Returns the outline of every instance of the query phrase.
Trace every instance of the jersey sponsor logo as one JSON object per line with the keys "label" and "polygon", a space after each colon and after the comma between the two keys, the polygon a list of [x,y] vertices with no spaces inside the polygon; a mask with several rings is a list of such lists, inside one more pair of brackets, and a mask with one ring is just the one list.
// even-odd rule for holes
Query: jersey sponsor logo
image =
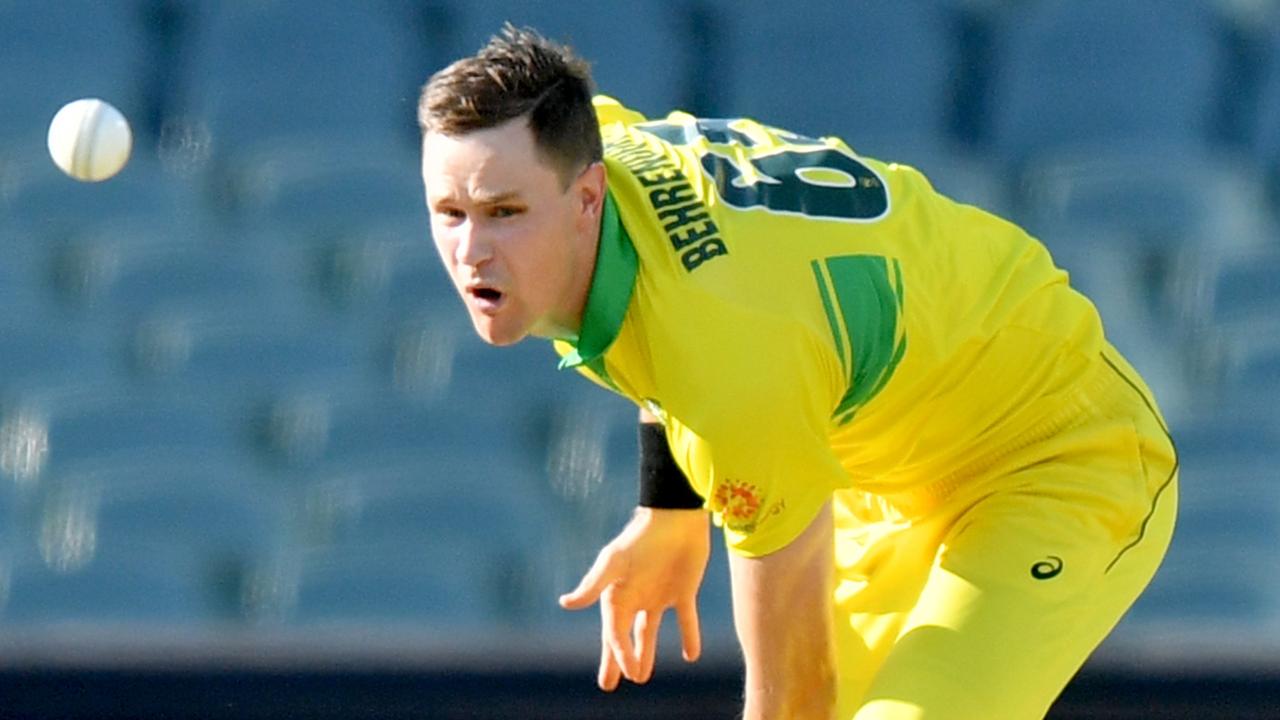
{"label": "jersey sponsor logo", "polygon": [[1057,556],[1048,556],[1044,559],[1039,561],[1032,565],[1030,572],[1033,577],[1038,580],[1047,580],[1055,577],[1060,574],[1064,566],[1063,560]]}
{"label": "jersey sponsor logo", "polygon": [[755,486],[747,482],[727,478],[716,485],[712,498],[712,509],[720,513],[725,523],[730,529],[740,532],[751,532],[755,530],[759,517],[761,502],[759,491]]}
{"label": "jersey sponsor logo", "polygon": [[648,191],[648,199],[660,222],[671,246],[679,255],[686,272],[692,272],[714,258],[728,254],[728,250],[715,223],[689,181],[672,160],[628,136],[606,146],[606,153],[626,167]]}

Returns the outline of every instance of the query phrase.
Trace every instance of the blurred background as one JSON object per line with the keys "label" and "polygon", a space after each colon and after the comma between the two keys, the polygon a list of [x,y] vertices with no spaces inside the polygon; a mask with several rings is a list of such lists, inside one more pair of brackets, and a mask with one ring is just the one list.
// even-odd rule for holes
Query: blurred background
{"label": "blurred background", "polygon": [[[734,717],[740,675],[719,538],[701,601],[707,659],[684,669],[671,621],[652,686],[605,699],[593,686],[599,620],[554,606],[628,517],[635,498],[635,409],[556,367],[545,342],[494,351],[476,339],[431,246],[417,165],[416,93],[431,72],[477,49],[506,19],[575,45],[594,65],[600,89],[655,117],[677,108],[708,116],[749,116],[807,134],[838,134],[864,155],[915,164],[945,193],[1004,215],[1032,230],[1100,307],[1110,335],[1154,387],[1182,451],[1182,509],[1178,535],[1155,583],[1060,701],[1053,717],[1280,717],[1280,230],[1280,8],[1269,0],[645,0],[565,3],[512,0],[0,0],[0,717]],[[48,121],[64,102],[98,96],[118,106],[135,127],[135,155],[120,176],[100,185],[79,184],[59,174],[44,148]]]}

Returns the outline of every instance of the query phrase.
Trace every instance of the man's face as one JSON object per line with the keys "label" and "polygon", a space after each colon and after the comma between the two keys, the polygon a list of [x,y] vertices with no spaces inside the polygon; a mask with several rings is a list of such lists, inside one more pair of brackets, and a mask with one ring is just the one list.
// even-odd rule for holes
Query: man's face
{"label": "man's face", "polygon": [[455,137],[432,132],[424,137],[422,170],[434,242],[481,338],[494,345],[510,345],[530,334],[546,337],[566,336],[577,332],[591,275],[603,192],[603,167],[593,164],[564,190],[559,175],[539,155],[524,117],[505,124]]}

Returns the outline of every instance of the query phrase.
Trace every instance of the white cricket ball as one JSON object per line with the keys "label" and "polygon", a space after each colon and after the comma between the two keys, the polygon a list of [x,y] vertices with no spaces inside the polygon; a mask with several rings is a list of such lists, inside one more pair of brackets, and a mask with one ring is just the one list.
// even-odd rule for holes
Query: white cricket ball
{"label": "white cricket ball", "polygon": [[48,149],[55,164],[68,175],[80,181],[96,182],[108,179],[120,171],[128,160],[132,145],[132,132],[126,119],[114,106],[100,99],[86,98],[68,103],[57,112],[50,123],[48,134]]}

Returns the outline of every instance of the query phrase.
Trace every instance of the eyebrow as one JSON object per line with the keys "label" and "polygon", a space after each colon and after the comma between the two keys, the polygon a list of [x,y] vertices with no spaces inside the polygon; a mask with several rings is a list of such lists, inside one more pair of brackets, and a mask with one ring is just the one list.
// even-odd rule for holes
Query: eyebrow
{"label": "eyebrow", "polygon": [[[512,201],[521,201],[520,193],[516,191],[505,191],[489,194],[481,193],[473,196],[472,201],[478,205],[494,205]],[[434,205],[441,202],[456,202],[456,198],[450,194],[436,198],[429,198],[429,201]]]}
{"label": "eyebrow", "polygon": [[483,205],[491,205],[509,201],[519,199],[519,193],[515,191],[507,191],[493,194],[479,194],[474,197],[475,203]]}

